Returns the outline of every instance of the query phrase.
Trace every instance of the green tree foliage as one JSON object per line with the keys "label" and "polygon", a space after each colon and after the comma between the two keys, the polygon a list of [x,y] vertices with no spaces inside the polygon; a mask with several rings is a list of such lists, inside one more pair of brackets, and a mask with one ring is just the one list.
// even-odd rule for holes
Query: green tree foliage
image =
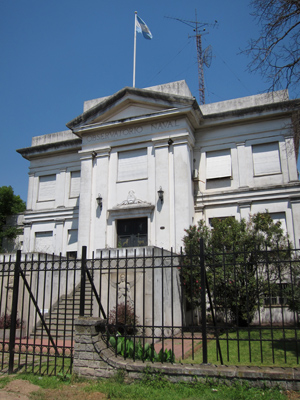
{"label": "green tree foliage", "polygon": [[17,237],[17,235],[21,233],[17,227],[5,227],[7,217],[21,212],[25,211],[26,207],[25,202],[21,199],[19,195],[15,195],[13,190],[11,186],[2,186],[0,189],[0,248],[2,252],[2,242],[4,238],[12,240]]}
{"label": "green tree foliage", "polygon": [[299,256],[296,255],[296,256],[291,264],[292,285],[288,285],[279,295],[284,297],[287,301],[287,303],[289,310],[299,315],[300,313],[300,273]]}
{"label": "green tree foliage", "polygon": [[283,232],[280,222],[274,222],[268,212],[252,215],[247,223],[245,220],[238,221],[233,217],[222,219],[213,219],[210,228],[206,226],[203,221],[199,221],[198,226],[190,226],[183,240],[186,257],[181,268],[181,275],[187,299],[192,308],[200,306],[201,290],[200,279],[199,246],[200,238],[204,238],[205,248],[205,262],[207,279],[212,292],[215,311],[221,313],[240,326],[246,326],[251,322],[260,300],[269,292],[276,283],[283,280],[287,265],[285,261],[290,257],[290,245],[287,237]]}

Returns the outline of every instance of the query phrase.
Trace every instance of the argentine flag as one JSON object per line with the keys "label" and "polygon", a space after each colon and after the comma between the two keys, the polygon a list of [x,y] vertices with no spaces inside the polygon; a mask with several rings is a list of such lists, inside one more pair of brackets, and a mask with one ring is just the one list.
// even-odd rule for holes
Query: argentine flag
{"label": "argentine flag", "polygon": [[146,24],[140,17],[136,16],[136,32],[141,33],[142,33],[145,39],[149,39],[149,41],[153,37],[147,25]]}

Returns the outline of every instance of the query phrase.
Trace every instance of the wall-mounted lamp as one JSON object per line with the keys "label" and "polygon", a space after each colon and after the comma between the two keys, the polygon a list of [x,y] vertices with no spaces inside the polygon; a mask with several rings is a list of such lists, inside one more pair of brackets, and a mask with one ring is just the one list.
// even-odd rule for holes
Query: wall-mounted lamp
{"label": "wall-mounted lamp", "polygon": [[160,188],[157,193],[158,193],[158,196],[161,202],[163,203],[164,197],[164,190],[163,192],[161,185]]}
{"label": "wall-mounted lamp", "polygon": [[97,203],[100,208],[101,209],[102,209],[102,205],[103,199],[101,195],[102,194],[98,194],[98,197],[96,199]]}

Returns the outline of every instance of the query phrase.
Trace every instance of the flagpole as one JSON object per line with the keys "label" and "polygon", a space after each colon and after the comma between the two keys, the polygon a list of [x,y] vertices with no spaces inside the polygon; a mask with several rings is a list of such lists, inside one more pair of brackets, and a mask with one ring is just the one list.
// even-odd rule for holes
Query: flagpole
{"label": "flagpole", "polygon": [[135,88],[135,82],[136,66],[136,25],[137,15],[137,11],[135,11],[135,16],[134,33],[134,52],[133,69],[133,88]]}

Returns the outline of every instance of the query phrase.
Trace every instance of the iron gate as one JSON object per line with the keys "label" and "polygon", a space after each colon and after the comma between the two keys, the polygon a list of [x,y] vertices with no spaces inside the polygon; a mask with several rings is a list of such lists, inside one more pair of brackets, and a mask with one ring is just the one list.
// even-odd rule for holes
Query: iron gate
{"label": "iron gate", "polygon": [[[75,260],[62,257],[32,254],[30,258],[18,251],[14,261],[11,256],[1,261],[0,280],[0,370],[11,373],[18,370],[30,371],[41,374],[56,374],[60,372],[67,373],[72,372],[72,365],[74,342],[74,318],[79,315],[80,307],[80,282],[81,260]],[[91,292],[87,285],[86,292],[86,300],[84,312],[87,316],[92,314]]]}

